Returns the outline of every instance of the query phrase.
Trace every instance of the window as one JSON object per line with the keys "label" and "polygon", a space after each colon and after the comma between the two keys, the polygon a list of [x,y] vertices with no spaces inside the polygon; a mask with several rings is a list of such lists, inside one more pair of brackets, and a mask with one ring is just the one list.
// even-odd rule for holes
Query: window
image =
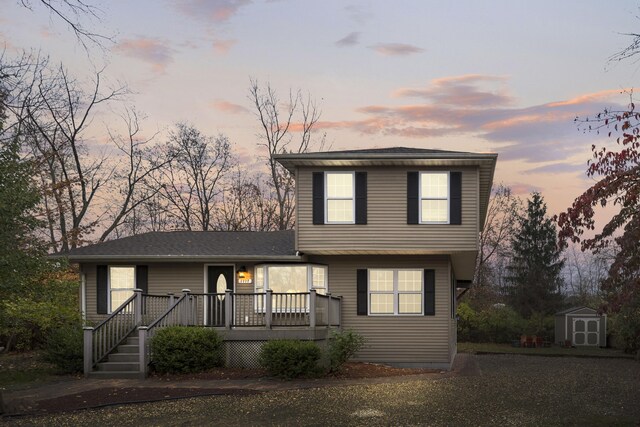
{"label": "window", "polygon": [[420,223],[449,224],[449,172],[420,172]]}
{"label": "window", "polygon": [[325,216],[327,224],[353,224],[355,221],[354,191],[355,185],[354,180],[355,172],[326,172],[325,177],[326,198],[325,203],[326,214]]}
{"label": "window", "polygon": [[368,286],[369,300],[369,314],[374,315],[421,315],[423,312],[423,274],[422,270],[379,269],[370,269],[368,278],[369,282]]}
{"label": "window", "polygon": [[113,312],[129,298],[133,295],[133,289],[135,289],[135,267],[131,266],[109,266],[109,296],[110,300],[109,307],[109,312]]}
{"label": "window", "polygon": [[[288,297],[281,294],[296,294],[307,293],[313,287],[318,294],[327,294],[327,266],[308,264],[285,265],[281,264],[272,264],[270,265],[259,265],[255,267],[255,293],[261,293],[270,290],[275,294],[272,304],[273,312],[290,311],[303,312],[308,311],[308,296],[292,295]],[[264,310],[263,305],[256,304],[256,311]]]}

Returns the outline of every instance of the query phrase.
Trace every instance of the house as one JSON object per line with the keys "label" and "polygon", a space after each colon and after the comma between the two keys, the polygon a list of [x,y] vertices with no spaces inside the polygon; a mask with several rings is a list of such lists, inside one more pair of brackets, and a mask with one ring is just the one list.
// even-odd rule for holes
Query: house
{"label": "house", "polygon": [[606,314],[601,314],[595,309],[584,306],[577,306],[559,312],[555,314],[555,343],[561,345],[606,347],[606,328],[607,318]]}
{"label": "house", "polygon": [[497,155],[399,147],[394,148],[277,155],[277,160],[296,177],[296,226],[294,231],[260,232],[186,232],[148,233],[75,249],[69,252],[70,261],[79,263],[82,276],[82,309],[89,321],[103,323],[85,330],[85,372],[98,375],[106,371],[137,370],[144,373],[149,362],[148,340],[158,328],[172,324],[217,327],[225,338],[227,364],[251,366],[263,341],[285,337],[314,340],[323,346],[331,328],[352,328],[365,337],[368,345],[356,355],[358,360],[408,367],[450,368],[456,353],[456,288],[468,285],[474,274],[479,232],[484,225]]}

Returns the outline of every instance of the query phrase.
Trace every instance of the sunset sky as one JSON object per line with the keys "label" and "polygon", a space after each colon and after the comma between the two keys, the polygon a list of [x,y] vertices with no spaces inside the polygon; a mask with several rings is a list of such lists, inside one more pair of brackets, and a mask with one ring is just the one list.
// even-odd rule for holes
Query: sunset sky
{"label": "sunset sky", "polygon": [[[573,118],[593,115],[607,107],[622,107],[629,99],[620,91],[636,86],[640,71],[638,63],[607,64],[608,58],[631,42],[623,33],[639,32],[638,1],[618,0],[613,4],[602,1],[361,1],[225,0],[89,1],[99,6],[101,21],[86,22],[94,31],[114,37],[114,43],[105,42],[105,50],[91,48],[88,55],[60,20],[54,18],[34,0],[32,11],[20,6],[18,0],[0,0],[0,37],[10,54],[17,49],[39,49],[83,80],[91,77],[92,70],[106,66],[105,75],[111,83],[125,81],[134,93],[128,100],[149,117],[144,125],[146,132],[164,131],[177,120],[187,120],[208,134],[226,133],[245,159],[263,154],[256,146],[258,125],[247,96],[250,78],[269,83],[284,97],[291,87],[312,94],[323,111],[319,124],[333,150],[399,146],[499,153],[495,181],[512,186],[520,195],[539,189],[547,200],[552,214],[564,209],[591,183],[584,175],[591,144],[607,144],[607,138],[580,131]],[[94,127],[94,143],[98,144],[112,116],[105,113]]]}

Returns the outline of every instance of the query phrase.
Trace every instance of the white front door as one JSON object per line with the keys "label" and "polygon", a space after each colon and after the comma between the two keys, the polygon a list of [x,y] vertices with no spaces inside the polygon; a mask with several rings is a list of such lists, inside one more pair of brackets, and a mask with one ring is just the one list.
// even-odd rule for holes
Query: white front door
{"label": "white front door", "polygon": [[573,318],[573,345],[582,346],[599,346],[599,319],[589,318]]}

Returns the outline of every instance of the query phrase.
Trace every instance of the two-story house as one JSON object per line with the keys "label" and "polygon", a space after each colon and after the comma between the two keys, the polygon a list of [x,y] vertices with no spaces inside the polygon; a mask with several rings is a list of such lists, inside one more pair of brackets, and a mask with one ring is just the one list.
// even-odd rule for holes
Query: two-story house
{"label": "two-story house", "polygon": [[408,148],[377,149],[277,155],[277,160],[296,177],[296,226],[294,231],[258,232],[185,232],[148,233],[75,249],[68,254],[71,261],[80,264],[82,280],[81,305],[88,321],[101,323],[85,330],[85,372],[98,376],[133,371],[144,373],[149,362],[148,340],[157,329],[171,324],[217,327],[224,336],[228,366],[252,366],[262,342],[277,338],[299,338],[325,343],[331,328],[351,328],[366,337],[366,346],[357,356],[357,360],[392,364],[397,366],[450,368],[456,353],[456,288],[468,285],[473,278],[479,233],[484,225],[497,155]]}

